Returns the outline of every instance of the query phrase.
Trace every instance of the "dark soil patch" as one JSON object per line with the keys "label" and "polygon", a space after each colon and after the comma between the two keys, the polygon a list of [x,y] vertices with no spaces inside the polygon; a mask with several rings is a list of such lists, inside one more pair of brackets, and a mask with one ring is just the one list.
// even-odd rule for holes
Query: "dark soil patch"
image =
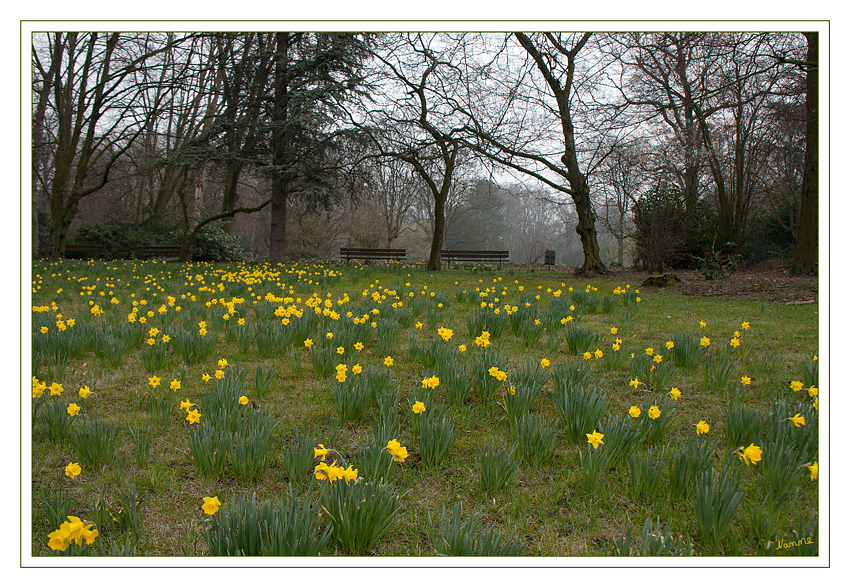
{"label": "dark soil patch", "polygon": [[[742,269],[723,279],[707,280],[698,271],[686,270],[667,271],[677,275],[681,280],[677,285],[667,288],[671,291],[685,295],[707,297],[735,297],[770,302],[799,303],[812,301],[816,305],[818,301],[818,276],[798,276],[790,274],[790,265],[775,260],[749,269]],[[659,288],[639,286],[651,273],[626,269],[612,268],[603,276],[640,287],[646,291],[659,291]],[[564,272],[564,266],[555,266],[552,277],[560,276],[570,280],[591,278],[590,276],[578,277],[571,271]],[[533,266],[511,266],[527,270]],[[545,270],[540,273],[545,276]]]}
{"label": "dark soil patch", "polygon": [[[742,269],[723,279],[707,280],[698,271],[680,270],[674,272],[682,281],[668,289],[685,295],[707,297],[735,297],[770,302],[799,303],[810,302],[818,304],[818,276],[803,276],[791,275],[790,266],[774,262],[752,268]],[[611,275],[634,275],[633,282],[641,283],[648,273],[624,270],[620,272],[611,272]],[[649,291],[659,288],[644,288]]]}

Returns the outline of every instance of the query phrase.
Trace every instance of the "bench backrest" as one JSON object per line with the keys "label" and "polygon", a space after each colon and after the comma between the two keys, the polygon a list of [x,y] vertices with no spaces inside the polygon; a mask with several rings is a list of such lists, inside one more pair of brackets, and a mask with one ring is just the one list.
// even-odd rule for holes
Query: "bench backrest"
{"label": "bench backrest", "polygon": [[474,261],[483,260],[488,260],[507,261],[509,258],[509,251],[493,250],[495,251],[477,250],[444,250],[440,253],[445,259]]}
{"label": "bench backrest", "polygon": [[378,248],[359,248],[348,247],[340,249],[340,257],[348,259],[354,258],[375,259],[404,259],[406,256],[406,249]]}

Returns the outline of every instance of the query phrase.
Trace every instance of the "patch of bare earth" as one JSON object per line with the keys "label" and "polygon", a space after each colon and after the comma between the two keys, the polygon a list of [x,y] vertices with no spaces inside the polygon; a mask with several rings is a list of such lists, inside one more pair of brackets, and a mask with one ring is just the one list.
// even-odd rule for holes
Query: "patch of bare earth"
{"label": "patch of bare earth", "polygon": [[[675,273],[680,279],[678,284],[667,289],[671,291],[691,296],[712,297],[734,297],[769,302],[779,302],[794,304],[808,303],[818,304],[818,276],[798,276],[790,274],[790,265],[774,260],[751,268],[739,270],[724,279],[706,280],[702,274],[693,270],[668,270],[664,273]],[[603,276],[650,291],[660,288],[641,286],[644,280],[652,274],[645,271],[637,271],[629,269],[609,268]],[[556,266],[550,277],[573,280],[589,278],[575,275],[573,271],[564,271],[564,266]],[[509,266],[518,269],[535,269],[539,271],[539,267],[532,264]],[[548,275],[544,269],[540,275]]]}
{"label": "patch of bare earth", "polygon": [[800,276],[791,274],[789,266],[773,263],[740,270],[723,279],[707,280],[697,271],[684,271],[676,272],[681,280],[675,290],[685,295],[709,297],[718,296],[743,298],[768,302],[801,303],[818,303],[818,277],[810,275]]}

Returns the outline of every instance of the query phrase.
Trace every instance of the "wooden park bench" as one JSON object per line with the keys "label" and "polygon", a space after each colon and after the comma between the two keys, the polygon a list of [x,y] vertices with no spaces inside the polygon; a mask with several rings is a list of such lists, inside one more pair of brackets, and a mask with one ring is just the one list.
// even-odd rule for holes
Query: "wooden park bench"
{"label": "wooden park bench", "polygon": [[382,260],[405,261],[406,257],[406,249],[391,249],[365,248],[345,247],[340,249],[340,258],[345,260],[347,264],[352,259],[377,259]]}
{"label": "wooden park bench", "polygon": [[65,257],[71,257],[75,258],[80,257],[86,258],[103,257],[107,255],[108,251],[106,246],[100,245],[70,244],[66,244],[64,252]]}
{"label": "wooden park bench", "polygon": [[509,251],[466,250],[442,250],[441,255],[442,259],[446,260],[448,266],[450,267],[452,261],[472,262],[479,263],[489,263],[493,262],[498,263],[500,268],[502,264],[509,262]]}
{"label": "wooden park bench", "polygon": [[181,257],[181,248],[178,246],[142,246],[135,249],[136,258],[144,260],[153,257]]}

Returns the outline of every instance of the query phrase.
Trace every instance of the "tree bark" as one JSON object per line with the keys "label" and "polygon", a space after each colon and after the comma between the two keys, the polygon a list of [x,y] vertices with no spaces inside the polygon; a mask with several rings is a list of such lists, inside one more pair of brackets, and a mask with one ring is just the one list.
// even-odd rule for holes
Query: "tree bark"
{"label": "tree bark", "polygon": [[289,33],[277,32],[276,37],[276,64],[274,78],[274,97],[273,162],[275,168],[272,185],[270,241],[269,262],[273,264],[280,264],[285,261],[286,247],[286,234],[287,204],[290,187],[288,173],[283,168],[286,162],[286,137],[283,128],[286,120],[288,100],[287,95],[287,76],[289,41]]}
{"label": "tree bark", "polygon": [[818,266],[818,117],[818,32],[804,33],[808,43],[807,59],[806,98],[806,113],[807,117],[805,162],[800,203],[800,217],[797,234],[792,269],[792,274],[817,274]]}
{"label": "tree bark", "polygon": [[434,233],[432,239],[431,249],[427,269],[430,271],[440,271],[441,267],[441,254],[445,231],[445,207],[446,197],[441,195],[435,195],[434,218]]}
{"label": "tree bark", "polygon": [[572,49],[567,50],[556,43],[552,35],[546,35],[559,52],[568,59],[566,77],[562,85],[549,66],[547,59],[526,35],[514,32],[515,37],[534,60],[539,70],[543,75],[556,100],[561,121],[565,152],[561,159],[567,171],[567,179],[570,186],[569,193],[575,205],[578,218],[576,230],[580,237],[584,255],[584,262],[578,273],[603,273],[605,269],[600,257],[589,188],[584,175],[580,170],[576,151],[574,129],[570,107],[570,97],[575,69],[575,59],[590,37],[591,33],[585,33]]}

